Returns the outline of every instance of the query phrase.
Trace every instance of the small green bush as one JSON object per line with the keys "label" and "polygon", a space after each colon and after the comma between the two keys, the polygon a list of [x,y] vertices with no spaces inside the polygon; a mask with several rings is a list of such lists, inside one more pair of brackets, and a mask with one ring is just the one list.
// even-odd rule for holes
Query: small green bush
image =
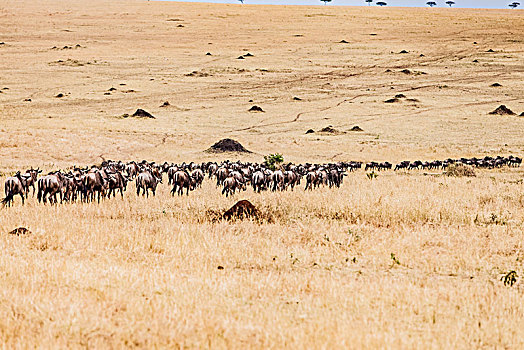
{"label": "small green bush", "polygon": [[284,162],[284,159],[282,154],[276,153],[275,154],[271,154],[264,156],[264,163],[266,167],[273,171],[279,168],[280,164]]}

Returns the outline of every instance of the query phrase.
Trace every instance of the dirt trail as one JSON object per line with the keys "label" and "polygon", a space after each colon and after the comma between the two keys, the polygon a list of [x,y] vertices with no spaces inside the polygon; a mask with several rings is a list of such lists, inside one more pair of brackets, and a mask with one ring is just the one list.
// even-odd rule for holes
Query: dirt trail
{"label": "dirt trail", "polygon": [[339,102],[334,105],[322,108],[298,113],[294,119],[285,121],[269,123],[261,124],[254,125],[249,127],[237,129],[230,131],[231,132],[245,131],[250,130],[255,128],[287,124],[293,123],[298,121],[302,115],[312,113],[326,111],[338,107],[344,103],[352,101],[360,97],[366,96],[366,94],[360,94],[349,99],[345,99]]}

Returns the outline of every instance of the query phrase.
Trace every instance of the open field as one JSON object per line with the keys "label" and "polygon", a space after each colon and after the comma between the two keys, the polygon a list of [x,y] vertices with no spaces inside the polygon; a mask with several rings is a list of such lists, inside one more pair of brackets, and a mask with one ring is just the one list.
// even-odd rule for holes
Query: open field
{"label": "open field", "polygon": [[[5,348],[56,347],[321,348],[524,348],[524,297],[524,168],[479,169],[475,178],[424,176],[422,172],[384,172],[370,182],[362,170],[348,175],[341,189],[254,194],[252,189],[225,199],[210,180],[187,197],[171,197],[165,183],[154,198],[137,198],[131,185],[123,200],[43,206],[31,198],[23,208],[17,197],[14,207],[0,209],[0,342]],[[286,161],[305,162],[429,160],[471,156],[524,155],[524,84],[524,15],[518,10],[427,9],[222,5],[132,1],[4,1],[0,5],[0,184],[15,171],[39,166],[47,171],[102,162],[102,158],[115,160],[198,161],[237,159],[260,162],[264,154],[282,152]],[[227,209],[238,199],[249,199],[263,212],[266,221],[214,222],[209,213]],[[255,153],[218,155],[202,152],[224,137],[234,138]],[[502,103],[517,113],[516,117],[487,115]],[[157,119],[121,118],[139,108],[150,111]],[[500,278],[513,269],[519,274],[515,285],[505,287]],[[16,226],[28,227],[33,233],[19,237],[6,234]],[[331,125],[341,133],[304,133]],[[396,103],[383,103],[398,94],[407,96]],[[263,113],[247,112],[254,104],[263,108]],[[364,132],[348,131],[357,124]],[[248,52],[254,56],[237,59]]]}

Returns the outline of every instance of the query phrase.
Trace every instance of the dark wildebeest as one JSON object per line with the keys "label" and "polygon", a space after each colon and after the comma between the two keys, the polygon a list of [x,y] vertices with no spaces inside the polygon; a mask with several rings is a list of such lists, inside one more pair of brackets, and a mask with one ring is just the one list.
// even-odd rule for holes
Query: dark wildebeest
{"label": "dark wildebeest", "polygon": [[196,169],[191,172],[191,176],[194,181],[194,187],[201,187],[203,181],[205,177],[204,172],[200,169]]}
{"label": "dark wildebeest", "polygon": [[39,202],[43,201],[45,205],[47,201],[46,197],[48,194],[49,199],[52,204],[56,204],[57,200],[56,196],[59,192],[61,203],[63,199],[62,192],[62,188],[64,181],[64,175],[59,171],[57,171],[40,178],[38,181],[38,189],[37,198]]}
{"label": "dark wildebeest", "polygon": [[168,182],[168,186],[169,185],[173,184],[174,176],[174,175],[179,169],[177,166],[173,165],[174,166],[170,166],[167,171]]}
{"label": "dark wildebeest", "polygon": [[174,174],[173,181],[173,187],[171,191],[171,195],[172,193],[173,197],[176,191],[179,195],[183,195],[183,191],[185,187],[187,189],[186,194],[189,195],[189,192],[191,188],[192,188],[194,183],[192,178],[186,170],[179,170]]}
{"label": "dark wildebeest", "polygon": [[126,164],[125,169],[126,173],[127,171],[128,178],[132,180],[133,179],[137,176],[139,172],[139,168],[135,161],[133,161]]}
{"label": "dark wildebeest", "polygon": [[156,194],[156,190],[158,183],[162,183],[162,179],[160,175],[159,177],[157,171],[152,172],[147,170],[142,172],[138,175],[136,179],[136,183],[137,195],[140,195],[141,188],[143,192],[142,195],[146,195],[148,198],[148,190],[151,189],[154,196]]}
{"label": "dark wildebeest", "polygon": [[229,170],[228,169],[224,167],[219,167],[221,168],[217,169],[216,173],[215,173],[217,181],[217,187],[223,184],[223,181],[227,178],[229,174]]}
{"label": "dark wildebeest", "polygon": [[300,178],[295,171],[289,170],[284,173],[285,177],[285,185],[291,187],[292,192],[294,188],[294,187],[300,183]]}
{"label": "dark wildebeest", "polygon": [[284,186],[285,186],[284,182],[285,178],[284,173],[280,170],[275,170],[271,176],[271,180],[273,184],[272,187],[272,191],[276,191],[277,189],[281,191],[284,190]]}
{"label": "dark wildebeest", "polygon": [[35,169],[31,168],[32,169],[27,170],[25,174],[22,175],[28,178],[25,184],[26,199],[28,197],[29,189],[29,187],[32,187],[33,191],[33,197],[35,193],[35,185],[37,182],[37,175],[43,171],[39,169]]}
{"label": "dark wildebeest", "polygon": [[227,198],[230,194],[234,194],[237,189],[241,190],[241,189],[245,190],[245,183],[242,183],[238,181],[235,177],[228,177],[223,181],[223,185],[224,187],[221,194],[225,194]]}
{"label": "dark wildebeest", "polygon": [[18,171],[15,176],[7,178],[5,184],[5,193],[6,197],[2,201],[3,205],[11,206],[11,204],[14,200],[14,195],[20,195],[22,202],[22,206],[24,203],[24,195],[26,195],[26,183],[30,176],[22,175]]}
{"label": "dark wildebeest", "polygon": [[260,193],[260,191],[265,189],[265,173],[259,170],[253,173],[251,183],[254,191],[258,193]]}
{"label": "dark wildebeest", "polygon": [[94,200],[95,192],[97,193],[97,202],[100,203],[100,198],[105,196],[106,185],[106,181],[103,176],[102,172],[94,168],[84,176],[83,181],[83,197],[86,202]]}
{"label": "dark wildebeest", "polygon": [[122,199],[123,197],[123,193],[126,189],[127,188],[128,178],[119,172],[118,171],[114,173],[108,173],[109,178],[108,179],[108,187],[109,189],[108,194],[108,198],[110,198],[112,193],[114,198],[116,195],[116,190],[119,190],[121,194]]}

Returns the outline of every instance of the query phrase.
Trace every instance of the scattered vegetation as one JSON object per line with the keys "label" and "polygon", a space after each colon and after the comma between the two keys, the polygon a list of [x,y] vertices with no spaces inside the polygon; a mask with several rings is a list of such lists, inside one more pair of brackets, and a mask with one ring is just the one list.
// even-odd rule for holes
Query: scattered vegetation
{"label": "scattered vegetation", "polygon": [[276,154],[271,154],[264,156],[264,162],[267,167],[273,171],[279,168],[280,166],[284,161],[283,155],[278,153],[274,153]]}
{"label": "scattered vegetation", "polygon": [[446,170],[445,169],[444,175],[448,176],[457,177],[475,177],[476,175],[475,171],[474,170],[471,166],[460,164],[450,164]]}

